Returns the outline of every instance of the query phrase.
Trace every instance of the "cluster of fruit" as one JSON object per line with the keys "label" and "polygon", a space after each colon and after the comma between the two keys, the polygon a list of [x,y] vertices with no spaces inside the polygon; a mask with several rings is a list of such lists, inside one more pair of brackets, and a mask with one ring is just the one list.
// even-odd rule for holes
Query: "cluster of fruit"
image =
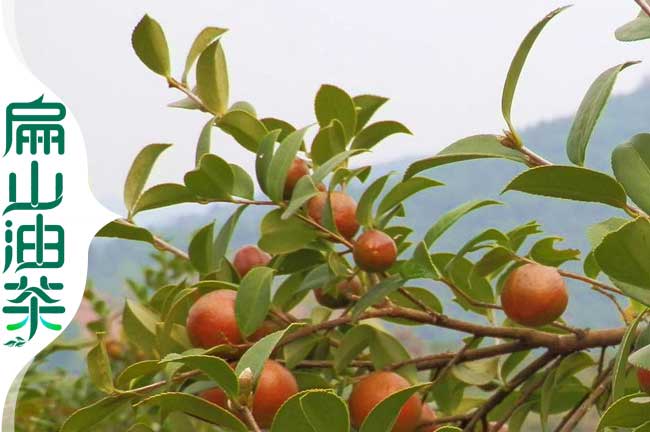
{"label": "cluster of fruit", "polygon": [[[518,324],[537,327],[551,323],[561,315],[567,306],[568,296],[563,278],[555,268],[531,263],[519,267],[512,272],[506,281],[501,299],[505,314]],[[194,346],[207,349],[221,344],[237,345],[247,341],[254,342],[279,329],[278,325],[267,319],[259,329],[245,341],[237,325],[235,313],[236,291],[219,290],[204,295],[195,302],[189,310],[186,326],[190,339]],[[268,360],[258,380],[252,403],[252,413],[259,426],[269,428],[276,413],[285,401],[298,392],[298,385],[290,371],[274,360]],[[352,424],[358,428],[376,405],[392,394],[409,387],[409,382],[395,372],[377,371],[361,378],[354,386],[349,398],[349,405]],[[353,242],[353,258],[359,269],[372,273],[383,273],[394,264],[397,254],[396,243],[386,234],[377,230],[367,230]],[[356,218],[356,201],[342,191],[321,192],[307,203],[307,213],[314,222],[321,224],[328,200],[337,231],[348,240],[353,239],[359,228]],[[423,424],[430,424],[435,418],[434,411],[414,394],[403,407],[393,428],[393,432],[411,432]],[[363,289],[360,279],[356,275],[337,284],[333,293],[319,288],[314,290],[315,299],[322,305],[333,309],[347,307]],[[249,245],[236,250],[232,262],[239,276],[244,277],[253,267],[270,265],[272,257],[256,246]],[[310,172],[307,163],[301,159],[295,159],[289,172],[284,193],[289,196],[297,181]],[[202,393],[202,397],[224,408],[229,408],[226,393],[215,387]],[[418,429],[424,432],[435,431],[435,426]]]}

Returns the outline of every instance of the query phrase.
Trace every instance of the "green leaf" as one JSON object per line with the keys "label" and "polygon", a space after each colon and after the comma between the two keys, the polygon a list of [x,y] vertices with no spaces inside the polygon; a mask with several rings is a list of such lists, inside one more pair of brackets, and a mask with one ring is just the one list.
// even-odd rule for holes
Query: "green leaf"
{"label": "green leaf", "polygon": [[592,247],[595,248],[600,245],[602,241],[606,236],[612,232],[617,230],[630,221],[623,218],[613,217],[606,220],[596,224],[592,225],[587,228],[587,237]]}
{"label": "green leaf", "polygon": [[162,366],[170,363],[181,364],[187,368],[199,370],[202,372],[231,398],[237,398],[239,391],[239,385],[237,377],[227,362],[220,358],[214,356],[204,355],[182,355],[172,354],[164,358],[160,363]]}
{"label": "green leaf", "polygon": [[283,351],[285,363],[285,367],[291,370],[295,368],[301,362],[307,358],[317,345],[321,343],[323,339],[320,335],[314,334],[303,338],[298,339],[289,343],[283,347]]}
{"label": "green leaf", "polygon": [[393,173],[391,172],[375,180],[362,194],[359,201],[356,212],[356,218],[359,224],[367,227],[372,225],[373,221],[372,211],[374,203],[382,191],[388,179]]}
{"label": "green leaf", "polygon": [[351,149],[371,149],[381,141],[391,135],[401,133],[412,135],[411,131],[407,127],[400,123],[395,121],[381,121],[372,124],[360,131],[351,144]]}
{"label": "green leaf", "polygon": [[579,259],[580,250],[576,249],[555,249],[554,244],[559,241],[563,241],[562,237],[549,237],[538,241],[532,246],[529,254],[533,260],[544,265],[557,267],[566,262]]}
{"label": "green leaf", "polygon": [[261,238],[259,241],[260,248],[273,255],[290,253],[301,249],[317,238],[318,234],[315,229],[303,221],[294,216],[287,219],[282,219],[282,209],[276,209],[267,214],[262,221],[261,226]]}
{"label": "green leaf", "polygon": [[223,115],[226,111],[228,106],[229,92],[229,84],[227,68],[225,56],[219,40],[213,42],[203,51],[199,57],[196,69],[196,90],[198,95],[206,107],[215,115]]}
{"label": "green leaf", "polygon": [[196,198],[192,192],[187,189],[184,185],[173,183],[164,183],[152,187],[142,193],[133,207],[132,212],[132,217],[138,213],[143,211],[166,207],[178,204],[185,203],[196,202]]}
{"label": "green leaf", "polygon": [[618,427],[631,428],[640,426],[648,421],[648,413],[650,409],[650,397],[643,393],[639,393],[627,396],[618,399],[614,398],[615,402],[605,411],[598,424],[597,431],[602,431],[609,427]]}
{"label": "green leaf", "polygon": [[196,37],[191,47],[187,57],[182,78],[182,82],[186,84],[188,75],[194,63],[202,52],[212,43],[223,34],[227,31],[227,29],[212,27],[206,27]]}
{"label": "green leaf", "polygon": [[579,107],[573,122],[567,141],[567,153],[569,160],[575,164],[580,166],[584,165],[587,147],[596,125],[607,102],[611,93],[619,72],[627,67],[639,62],[627,62],[611,68],[607,70],[597,77],[588,90]]}
{"label": "green leaf", "polygon": [[594,252],[597,261],[603,271],[610,277],[625,283],[635,285],[646,289],[650,288],[650,262],[645,258],[650,250],[650,222],[645,219],[638,219],[624,225],[619,229],[607,235]]}
{"label": "green leaf", "polygon": [[247,337],[254,333],[261,325],[264,321],[269,311],[271,300],[271,288],[274,270],[267,267],[255,267],[248,272],[241,281],[236,300],[235,307],[236,318],[238,327],[243,335]]}
{"label": "green leaf", "polygon": [[623,186],[628,196],[646,213],[650,212],[650,134],[645,133],[633,136],[629,141],[616,147],[612,154],[612,166],[614,174],[617,179]]}
{"label": "green leaf", "polygon": [[521,153],[515,150],[508,148],[501,144],[502,137],[494,135],[476,135],[464,138],[452,144],[444,149],[435,156],[412,163],[405,172],[404,178],[407,179],[423,171],[446,164],[475,159],[494,158],[498,158],[510,160],[527,165],[527,161]]}
{"label": "green leaf", "polygon": [[202,274],[206,274],[213,270],[214,270],[213,242],[214,234],[214,221],[198,230],[191,240],[188,250],[190,260],[193,266]]}
{"label": "green leaf", "polygon": [[304,273],[293,273],[281,283],[274,295],[272,303],[283,311],[289,311],[294,307],[307,295],[308,291],[299,291],[300,286],[304,278]]}
{"label": "green leaf", "polygon": [[[516,139],[519,140],[511,120],[512,103],[517,85],[526,60],[531,49],[536,40],[548,22],[558,14],[567,8],[566,6],[554,10],[546,16],[532,28],[521,43],[510,65],[504,85],[502,96],[502,112],[510,131],[514,134]],[[517,144],[521,144],[519,141]]]}
{"label": "green leaf", "polygon": [[[404,289],[409,295],[436,312],[442,313],[443,309],[442,303],[440,301],[434,294],[425,288],[415,287],[405,287]],[[400,291],[395,291],[387,297],[394,303],[399,306],[417,310],[420,306]],[[416,322],[401,318],[386,318],[386,320],[392,322],[403,325],[423,325],[419,322]]]}
{"label": "green leaf", "polygon": [[396,276],[392,276],[383,280],[373,287],[356,302],[352,310],[352,319],[355,320],[368,308],[382,301],[385,296],[398,289],[404,284],[404,280]]}
{"label": "green leaf", "polygon": [[142,149],[135,158],[132,164],[126,179],[124,187],[124,202],[129,214],[131,214],[150,174],[150,173],[155,162],[162,152],[171,146],[171,144],[150,144]]}
{"label": "green leaf", "polygon": [[185,174],[184,181],[186,187],[199,197],[218,200],[228,200],[233,190],[234,182],[234,176],[231,166],[226,161],[214,154],[204,154],[200,160],[199,167]]}
{"label": "green leaf", "polygon": [[198,168],[202,155],[209,154],[211,150],[212,130],[218,118],[210,118],[210,119],[203,127],[200,133],[196,148],[195,157],[195,164]]}
{"label": "green leaf", "polygon": [[65,421],[59,432],[86,432],[91,429],[99,422],[127,406],[129,401],[136,397],[134,394],[122,394],[120,395],[107,397],[76,411]]}
{"label": "green leaf", "polygon": [[329,125],[320,128],[312,143],[310,156],[317,165],[321,165],[331,158],[344,151],[346,147],[346,139],[344,127],[338,119],[334,119]]}
{"label": "green leaf", "polygon": [[424,384],[410,387],[392,394],[377,404],[367,417],[361,426],[358,432],[391,432],[394,425],[403,405],[407,402],[409,398],[418,392],[426,388],[431,384]]}
{"label": "green leaf", "polygon": [[[397,338],[389,333],[375,328],[375,334],[370,343],[370,347],[371,359],[376,370],[384,369],[394,364],[410,360],[411,358],[407,350]],[[413,383],[417,382],[417,370],[414,364],[408,364],[395,371],[400,374]]]}
{"label": "green leaf", "polygon": [[616,38],[620,41],[636,41],[650,38],[650,18],[645,12],[641,11],[638,16],[638,17],[622,26],[617,29],[615,33]]}
{"label": "green leaf", "polygon": [[214,240],[212,256],[212,262],[215,269],[220,267],[225,256],[236,226],[242,213],[247,208],[246,204],[237,208],[222,227]]}
{"label": "green leaf", "polygon": [[548,419],[556,383],[557,370],[555,369],[550,371],[544,380],[541,390],[540,405],[540,422],[541,430],[544,432],[548,431]]}
{"label": "green leaf", "polygon": [[145,360],[143,361],[131,364],[118,375],[115,381],[115,386],[121,389],[129,389],[132,381],[145,376],[152,376],[161,371],[162,367],[158,360]]}
{"label": "green leaf", "polygon": [[339,345],[334,353],[334,369],[337,374],[341,374],[345,368],[347,368],[351,361],[353,360],[367,348],[375,335],[374,328],[368,325],[362,324],[353,327],[344,334]]}
{"label": "green leaf", "polygon": [[150,310],[134,301],[126,299],[122,317],[122,325],[128,340],[137,347],[146,353],[153,353],[155,350],[156,323],[160,320],[158,316]]}
{"label": "green leaf", "polygon": [[359,132],[365,126],[376,111],[388,101],[387,98],[374,95],[358,95],[353,98],[357,113],[357,119],[356,132]]}
{"label": "green leaf", "polygon": [[488,384],[498,376],[498,358],[494,357],[493,358],[483,359],[466,362],[453,366],[452,371],[453,375],[461,381],[471,385],[479,386]]}
{"label": "green leaf", "polygon": [[145,242],[152,244],[156,243],[153,236],[147,229],[136,226],[125,220],[118,219],[107,224],[97,232],[96,237],[118,238],[127,240],[131,240]]}
{"label": "green leaf", "polygon": [[496,246],[488,251],[480,260],[476,262],[473,272],[480,277],[485,277],[501,268],[516,258],[516,255],[509,249],[502,246]]}
{"label": "green leaf", "polygon": [[107,352],[103,334],[98,334],[98,343],[88,352],[86,362],[87,364],[88,374],[93,384],[101,391],[109,394],[114,391],[113,379],[111,365]]}
{"label": "green leaf", "polygon": [[254,200],[255,188],[253,180],[245,169],[235,164],[229,164],[233,175],[233,187],[231,193],[234,196],[250,200]]}
{"label": "green leaf", "polygon": [[641,313],[627,329],[621,343],[618,348],[613,374],[611,394],[613,400],[619,399],[625,396],[625,380],[626,370],[628,363],[628,358],[634,342],[636,338],[636,330],[643,317],[644,313]]}
{"label": "green leaf", "polygon": [[315,102],[315,112],[318,122],[321,127],[326,127],[335,119],[341,122],[345,131],[346,141],[350,140],[356,131],[356,126],[357,118],[355,106],[351,97],[343,90],[332,85],[322,85],[316,95]]}
{"label": "green leaf", "polygon": [[233,111],[242,111],[246,112],[252,116],[256,118],[257,118],[257,113],[254,107],[250,102],[244,101],[237,101],[231,105],[228,111],[230,112]]}
{"label": "green leaf", "polygon": [[169,50],[164,33],[159,23],[148,15],[145,15],[136,26],[132,34],[132,45],[137,55],[144,64],[155,73],[169,78],[171,74],[170,67]]}
{"label": "green leaf", "polygon": [[267,117],[259,120],[264,124],[268,131],[273,131],[278,130],[281,132],[277,138],[278,140],[282,140],[286,138],[292,132],[296,131],[295,127],[289,123],[283,120],[271,117]]}
{"label": "green leaf", "polygon": [[314,432],[314,430],[304,413],[300,402],[301,398],[310,391],[305,391],[294,395],[283,404],[275,416],[270,431],[273,432]]}
{"label": "green leaf", "polygon": [[263,192],[268,195],[268,188],[266,183],[269,169],[273,156],[275,144],[280,134],[280,130],[274,130],[265,135],[260,142],[256,156],[256,175],[258,183]]}
{"label": "green leaf", "polygon": [[167,413],[174,412],[181,412],[211,424],[223,427],[228,431],[239,432],[247,432],[248,428],[236,417],[228,411],[202,398],[185,393],[169,392],[167,393],[160,393],[143,400],[134,406],[136,407],[151,406],[151,405],[158,406]]}
{"label": "green leaf", "polygon": [[385,214],[390,210],[411,196],[421,191],[434,187],[443,185],[444,184],[426,177],[412,177],[399,183],[385,195],[379,204],[377,211],[377,218]]}
{"label": "green leaf", "polygon": [[503,192],[514,190],[531,194],[589,202],[598,202],[620,208],[626,208],[626,195],[621,185],[613,178],[603,173],[579,167],[554,165],[532,168],[515,177],[506,187]]}
{"label": "green leaf", "polygon": [[434,225],[428,230],[424,238],[424,242],[429,249],[438,238],[465,215],[473,211],[486,206],[495,205],[502,205],[502,203],[494,200],[475,200],[465,203],[446,213],[438,219]]}
{"label": "green leaf", "polygon": [[126,431],[129,432],[153,432],[153,430],[149,427],[142,423],[138,423],[133,425]]}
{"label": "green leaf", "polygon": [[349,411],[346,403],[339,397],[335,393],[327,391],[310,391],[300,398],[300,404],[305,417],[312,428],[314,432],[349,432],[350,428]]}
{"label": "green leaf", "polygon": [[294,160],[300,147],[306,132],[306,128],[290,133],[280,144],[269,165],[266,180],[267,194],[274,202],[281,202],[283,199],[284,188],[289,168]]}
{"label": "green leaf", "polygon": [[250,368],[256,380],[262,371],[265,363],[269,358],[271,354],[275,349],[277,344],[281,341],[284,336],[302,325],[300,324],[293,324],[280,331],[277,331],[266,336],[258,341],[243,354],[238,362],[235,371],[235,373],[238,377],[245,369]]}
{"label": "green leaf", "polygon": [[233,110],[226,113],[216,124],[220,129],[229,134],[241,145],[246,149],[254,153],[257,152],[260,141],[269,133],[263,123],[248,112],[241,110]]}

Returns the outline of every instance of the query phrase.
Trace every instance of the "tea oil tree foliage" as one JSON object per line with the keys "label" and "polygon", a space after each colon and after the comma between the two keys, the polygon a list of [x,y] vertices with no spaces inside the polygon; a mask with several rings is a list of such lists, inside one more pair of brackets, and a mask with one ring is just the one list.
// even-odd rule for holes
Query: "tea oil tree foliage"
{"label": "tea oil tree foliage", "polygon": [[[612,154],[613,175],[588,168],[586,160],[590,139],[620,73],[631,73],[634,61],[614,65],[597,76],[581,102],[566,142],[567,160],[553,163],[526,146],[512,114],[519,79],[536,40],[566,8],[549,13],[525,36],[513,58],[503,87],[502,108],[505,131],[462,138],[431,157],[413,162],[404,173],[372,173],[372,167],[354,164],[358,154],[377,150],[392,134],[411,132],[400,122],[371,120],[388,99],[371,94],[351,95],[335,85],[323,85],[314,96],[314,125],[293,125],[285,119],[259,116],[250,102],[231,102],[224,43],[226,29],[211,27],[201,31],[192,45],[179,79],[174,76],[164,30],[152,17],[145,16],[132,33],[134,53],[169,86],[184,95],[170,107],[193,110],[206,121],[196,145],[195,162],[180,181],[146,187],[149,174],[170,144],[152,144],[143,148],[134,161],[123,189],[127,216],[106,226],[97,235],[145,243],[189,266],[182,275],[140,290],[136,299],[126,301],[121,315],[127,361],[115,362],[108,353],[107,338],[100,335],[88,353],[88,377],[104,396],[72,413],[59,429],[63,432],[86,431],[109,423],[115,415],[127,416],[132,431],[178,430],[179,421],[194,430],[237,431],[389,432],[521,430],[526,419],[537,430],[574,431],[588,411],[599,412],[598,430],[650,430],[650,397],[644,396],[650,372],[646,307],[650,305],[650,134],[639,134],[620,144]],[[469,212],[485,212],[500,202],[489,199],[468,202],[445,214],[426,207],[433,223],[422,238],[402,223],[410,196],[444,185],[430,177],[440,165],[457,164],[460,174],[478,158],[502,158],[522,168],[502,192],[597,203],[611,208],[611,218],[585,229],[592,250],[560,249],[557,236],[544,234],[534,221],[504,231],[477,226],[458,251],[439,250],[437,240]],[[226,221],[197,227],[187,250],[181,250],[136,222],[140,213],[183,203],[218,203],[233,207]],[[597,296],[605,296],[622,318],[618,328],[576,329],[561,317],[572,296],[565,280],[579,280]],[[425,326],[456,331],[460,349],[412,357],[398,338],[385,329],[397,326]],[[259,241],[231,254],[229,246],[243,212],[255,205],[268,210],[259,223]],[[249,152],[256,168],[252,173],[224,159],[223,143],[211,148],[213,129],[219,129]],[[638,0],[643,12],[616,32],[617,39],[628,41],[650,38],[649,6]],[[449,316],[434,294],[449,289],[457,303],[475,319]],[[304,316],[296,316],[295,307],[308,305],[313,291],[318,303]],[[584,263],[581,274],[565,270],[565,263],[580,260]],[[362,187],[359,196],[349,195],[353,183]],[[434,290],[423,288],[426,281],[434,282]]]}

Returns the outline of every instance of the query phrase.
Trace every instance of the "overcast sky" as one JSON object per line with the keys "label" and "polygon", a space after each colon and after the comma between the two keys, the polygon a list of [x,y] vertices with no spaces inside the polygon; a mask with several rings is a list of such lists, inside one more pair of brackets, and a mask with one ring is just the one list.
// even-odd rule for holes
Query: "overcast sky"
{"label": "overcast sky", "polygon": [[[92,187],[98,199],[115,211],[120,211],[122,184],[133,156],[146,144],[154,142],[174,143],[157,165],[152,181],[182,181],[182,174],[192,167],[196,139],[206,119],[204,114],[166,108],[166,103],[181,97],[141,64],[130,47],[130,32],[145,12],[160,21],[169,41],[176,76],[181,73],[187,51],[198,30],[209,25],[231,29],[223,39],[230,70],[232,100],[252,101],[261,116],[276,116],[301,127],[313,122],[313,96],[321,83],[337,84],[353,94],[370,92],[392,98],[378,117],[402,121],[416,134],[412,137],[394,137],[365,159],[372,162],[432,154],[458,138],[480,132],[499,132],[504,126],[500,113],[500,96],[503,79],[512,56],[528,29],[551,9],[566,3],[546,0],[505,0],[464,2],[453,0],[407,1],[368,0],[288,1],[196,0],[192,1],[130,0],[83,0],[71,1],[30,0],[16,2],[17,34],[25,59],[36,75],[64,99],[80,121],[88,149]],[[633,0],[577,0],[575,6],[554,20],[542,35],[530,57],[515,101],[514,120],[521,127],[573,112],[593,79],[606,68],[627,60],[643,59],[649,53],[647,44],[623,44],[614,39],[613,30],[638,13]],[[250,167],[254,158],[229,138],[215,133],[213,150],[230,161]],[[616,92],[631,92],[650,72],[650,62],[623,71]]]}

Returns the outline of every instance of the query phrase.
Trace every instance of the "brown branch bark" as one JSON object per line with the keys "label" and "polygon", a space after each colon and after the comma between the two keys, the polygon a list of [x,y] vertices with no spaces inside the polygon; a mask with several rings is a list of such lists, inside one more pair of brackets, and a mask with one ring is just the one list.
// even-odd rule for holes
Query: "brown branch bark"
{"label": "brown branch bark", "polygon": [[517,388],[535,373],[543,368],[558,355],[552,351],[547,351],[542,355],[523,369],[510,381],[493,395],[480,407],[476,411],[464,427],[463,431],[468,432],[472,432],[477,424],[489,414],[489,412],[505,399],[509,394]]}

